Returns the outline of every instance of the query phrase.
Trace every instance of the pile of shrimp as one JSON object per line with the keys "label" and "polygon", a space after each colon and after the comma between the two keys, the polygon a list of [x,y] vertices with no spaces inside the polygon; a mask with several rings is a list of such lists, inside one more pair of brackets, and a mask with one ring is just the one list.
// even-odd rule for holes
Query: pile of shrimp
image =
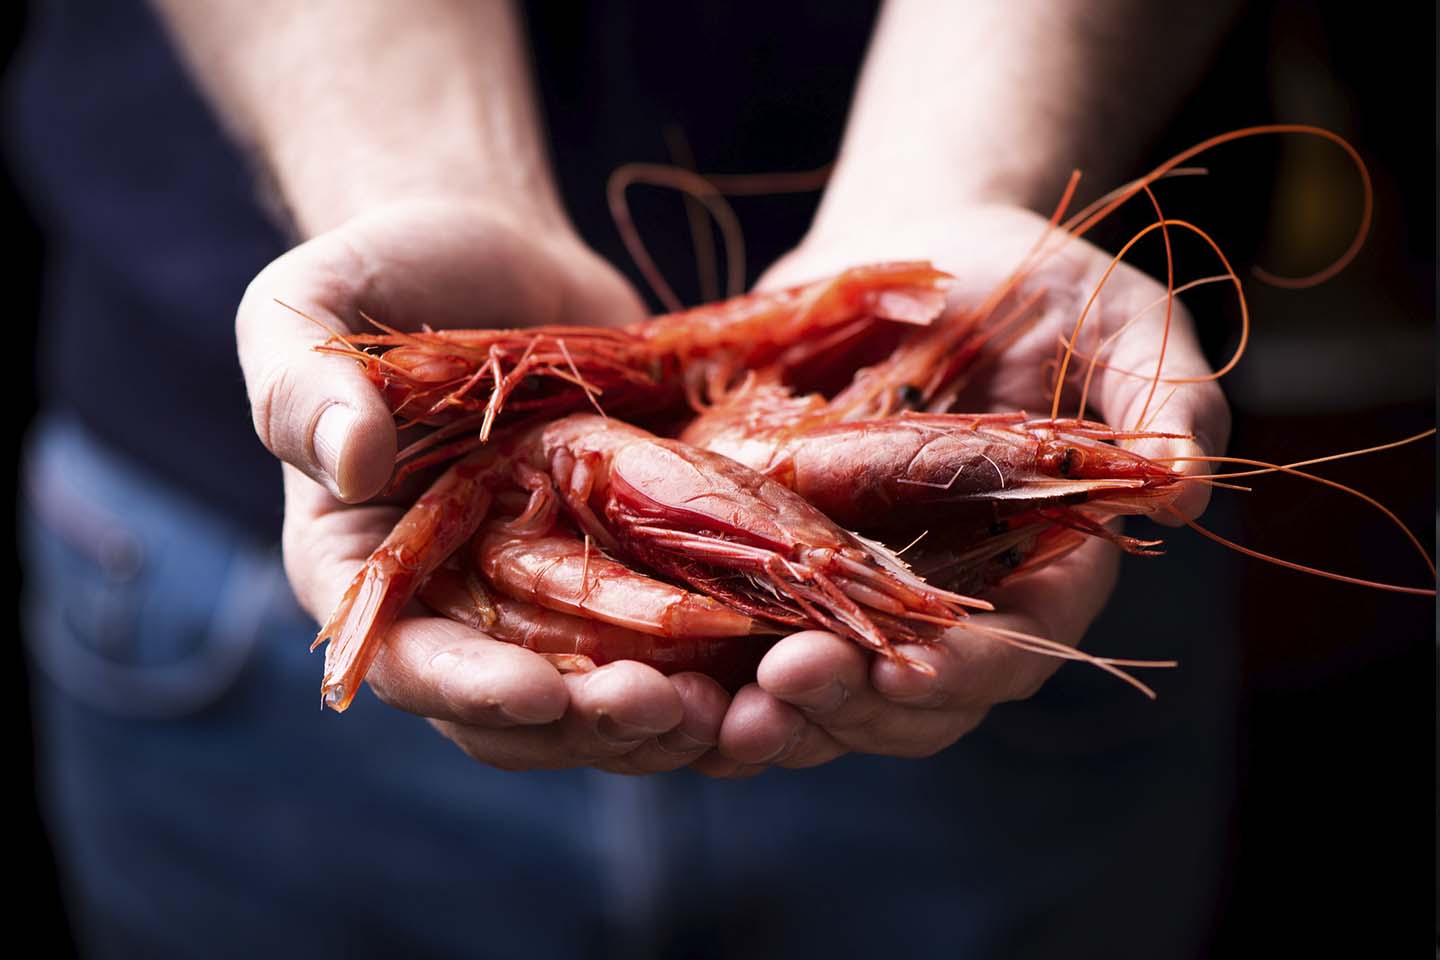
{"label": "pile of shrimp", "polygon": [[[948,275],[925,262],[872,263],[789,289],[738,296],[623,327],[401,332],[369,319],[378,333],[334,334],[319,349],[360,363],[404,428],[424,432],[398,454],[392,490],[414,475],[441,471],[362,567],[314,641],[327,646],[322,701],[339,712],[347,708],[400,612],[412,599],[499,640],[522,644],[569,671],[632,658],[666,672],[700,670],[738,687],[778,636],[808,627],[829,630],[918,672],[932,669],[903,648],[970,632],[1046,656],[1085,661],[1154,696],[1127,668],[1175,664],[1095,656],[1047,639],[972,622],[970,613],[995,609],[982,593],[1054,562],[1094,537],[1146,556],[1159,545],[1117,533],[1114,517],[1170,513],[1185,486],[1277,471],[1341,488],[1386,513],[1436,569],[1418,540],[1374,499],[1299,469],[1320,460],[1281,465],[1225,457],[1148,458],[1134,451],[1136,441],[1190,439],[1145,428],[1159,387],[1198,379],[1163,377],[1164,347],[1149,378],[1146,406],[1128,429],[1084,418],[1087,395],[1106,343],[1082,359],[1074,348],[1109,270],[1059,345],[1049,415],[957,410],[966,382],[1027,328],[1038,298],[1017,293],[1029,270],[1133,197],[1146,193],[1157,216],[1116,254],[1110,270],[1145,236],[1159,232],[1167,253],[1166,332],[1176,294],[1170,233],[1191,232],[1211,246],[1241,306],[1241,345],[1213,377],[1231,370],[1243,350],[1249,323],[1241,280],[1204,230],[1161,213],[1150,186],[1215,145],[1263,133],[1300,133],[1326,138],[1346,150],[1362,175],[1365,203],[1356,237],[1337,262],[1303,282],[1323,281],[1354,257],[1368,229],[1372,196],[1365,167],[1349,143],[1317,127],[1283,126],[1233,131],[1202,143],[1067,218],[1075,175],[1042,238],[1006,281],[978,304],[953,305]],[[611,185],[622,225],[624,186],[640,180],[677,182],[725,221],[733,220],[715,183],[691,172],[639,170]],[[1186,520],[1196,530],[1259,559],[1367,586],[1433,595],[1434,589],[1372,583],[1283,561],[1231,543]],[[1196,476],[1177,469],[1182,459],[1241,464],[1250,470]],[[1066,384],[1081,389],[1077,416],[1060,416]],[[654,266],[633,232],[626,239],[647,275]]]}

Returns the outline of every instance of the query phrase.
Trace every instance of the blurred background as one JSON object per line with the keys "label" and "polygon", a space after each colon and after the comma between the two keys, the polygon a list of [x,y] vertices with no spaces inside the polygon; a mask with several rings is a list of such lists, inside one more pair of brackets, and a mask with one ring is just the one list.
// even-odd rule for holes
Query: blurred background
{"label": "blurred background", "polygon": [[[1210,954],[1231,957],[1271,946],[1330,953],[1427,940],[1431,898],[1433,815],[1434,602],[1319,581],[1233,556],[1187,532],[1164,531],[1175,548],[1164,561],[1130,561],[1116,602],[1097,629],[1163,633],[1168,623],[1216,611],[1212,628],[1238,640],[1239,702],[1230,744],[1238,757],[1226,843],[1223,891],[1213,910]],[[1435,424],[1435,168],[1433,7],[1403,24],[1358,4],[1283,2],[1250,6],[1237,23],[1210,78],[1151,152],[1157,160],[1211,133],[1260,122],[1311,122],[1342,134],[1361,151],[1375,180],[1375,225],[1357,261],[1333,281],[1304,292],[1249,285],[1255,333],[1246,359],[1224,385],[1236,412],[1231,452],[1281,463],[1397,439]],[[581,34],[607,25],[546,6],[531,17],[550,39],[535,53],[555,137],[561,181],[581,224],[604,221],[603,180],[624,160],[673,162],[692,152],[703,169],[737,173],[730,151],[754,158],[756,144],[777,137],[789,169],[821,166],[834,155],[840,130],[814,110],[815,97],[849,89],[861,49],[832,49],[816,63],[815,91],[766,89],[764,60],[755,62],[753,87],[709,90],[710,102],[660,103],[673,123],[633,130],[593,131],[574,107],[587,65],[566,60]],[[1355,172],[1335,148],[1295,137],[1226,149],[1206,160],[1211,176],[1165,185],[1166,212],[1202,222],[1238,264],[1301,275],[1333,259],[1351,232],[1360,204]],[[1362,504],[1292,479],[1257,481],[1254,494],[1218,494],[1211,524],[1241,543],[1312,565],[1384,581],[1424,584],[1426,571],[1398,534]],[[21,915],[52,956],[72,951],[49,849],[29,788],[32,758],[22,645],[15,641],[7,652],[10,753],[22,774],[17,837]],[[35,410],[32,365],[43,243],[8,178],[0,195],[10,245],[11,439],[16,447]],[[1435,445],[1430,442],[1325,468],[1326,476],[1358,486],[1395,510],[1434,552]],[[750,245],[751,277],[798,238],[813,208],[814,195],[735,199]],[[1223,357],[1234,344],[1235,310],[1222,294],[1200,291],[1189,299],[1210,353]],[[704,139],[687,119],[768,99],[759,124]],[[670,193],[635,191],[636,222],[685,230],[682,202]],[[674,262],[659,264],[687,302],[700,292],[683,242]],[[691,69],[725,45],[715,37],[705,50],[676,49],[675,59],[635,69]],[[4,8],[3,48],[7,65],[26,18],[23,6]],[[615,263],[629,265],[613,229],[588,238]],[[1139,220],[1113,223],[1101,243],[1121,242]],[[1136,598],[1163,585],[1163,610]],[[650,146],[617,158],[605,149],[623,143]],[[9,504],[16,495],[13,470],[6,477]],[[814,153],[797,164],[796,141]],[[569,154],[566,142],[583,142],[591,149]],[[1125,903],[1116,903],[1116,923],[1125,923]]]}

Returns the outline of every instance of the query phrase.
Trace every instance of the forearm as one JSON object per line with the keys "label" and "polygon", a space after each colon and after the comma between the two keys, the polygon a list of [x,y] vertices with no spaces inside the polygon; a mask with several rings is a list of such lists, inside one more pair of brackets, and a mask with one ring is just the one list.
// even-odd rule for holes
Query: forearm
{"label": "forearm", "polygon": [[229,127],[268,167],[303,236],[318,233],[377,203],[421,197],[472,197],[505,206],[533,223],[553,225],[564,221],[553,186],[518,17],[510,3],[498,0],[471,3],[460,0],[307,0],[302,4],[277,0],[153,0],[197,80]]}
{"label": "forearm", "polygon": [[1136,155],[1197,80],[1234,11],[1234,0],[1198,5],[1157,4],[1143,0],[981,0],[961,3],[890,0],[882,14],[861,78],[837,169],[816,225],[840,220],[885,223],[978,202],[1009,203],[1049,212],[1072,169],[1080,167],[1092,184],[1107,186],[1128,173]]}

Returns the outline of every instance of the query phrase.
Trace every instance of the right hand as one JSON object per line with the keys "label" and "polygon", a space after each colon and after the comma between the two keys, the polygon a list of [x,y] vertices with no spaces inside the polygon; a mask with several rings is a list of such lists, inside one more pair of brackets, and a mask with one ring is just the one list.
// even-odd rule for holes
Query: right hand
{"label": "right hand", "polygon": [[[644,317],[644,306],[622,277],[565,228],[533,227],[507,212],[468,202],[416,201],[374,209],[296,247],[267,266],[250,285],[236,315],[238,347],[257,433],[267,448],[284,462],[285,512],[283,543],[287,574],[302,607],[323,623],[359,567],[401,516],[402,507],[365,502],[380,492],[390,477],[397,448],[396,428],[381,395],[355,364],[313,351],[327,331],[276,302],[281,300],[337,331],[355,330],[361,311],[400,328],[624,323]],[[695,673],[668,677],[634,662],[610,664],[586,675],[560,676],[548,662],[524,648],[497,641],[443,618],[413,614],[395,624],[367,679],[382,701],[425,718],[472,757],[507,770],[592,765],[617,772],[646,773],[685,766],[715,744],[729,698],[715,682]]]}
{"label": "right hand", "polygon": [[[739,690],[723,727],[720,749],[699,763],[701,771],[719,776],[748,776],[769,765],[807,768],[852,752],[908,757],[932,756],[975,728],[994,704],[1032,696],[1063,661],[1027,653],[994,638],[952,632],[939,644],[903,648],[906,655],[928,663],[936,673],[929,677],[869,653],[831,633],[807,631],[780,640],[759,664],[756,684]],[[893,220],[847,217],[841,204],[831,203],[829,225],[813,233],[763,278],[760,287],[782,287],[834,273],[845,266],[884,259],[929,259],[954,275],[951,303],[968,307],[981,302],[1004,281],[1050,229],[1044,217],[1006,205],[966,204],[945,210],[936,204],[929,219],[909,215]],[[1066,337],[1111,264],[1111,256],[1085,241],[1070,241],[1016,280],[1012,303],[1031,293],[1044,294],[1028,327],[971,379],[961,409],[1048,412],[1051,390],[1040,372],[1060,337]],[[1013,630],[1077,646],[1115,587],[1120,553],[1113,545],[1094,539],[1066,557],[984,594],[1002,612],[975,615],[972,623]],[[1159,354],[1164,312],[1146,307],[1164,301],[1165,287],[1126,264],[1111,273],[1099,305],[1088,319],[1086,338],[1119,332],[1106,357],[1120,369],[1146,370]],[[1198,440],[1148,440],[1147,455],[1193,456],[1222,451],[1229,432],[1229,411],[1214,381],[1179,385],[1168,403],[1149,404],[1155,431],[1194,435]],[[1134,425],[1147,405],[1148,380],[1099,372],[1091,396],[1097,415],[1118,427]],[[1210,372],[1187,311],[1176,303],[1168,337],[1166,375],[1204,376]],[[1187,517],[1198,517],[1208,501],[1208,488],[1196,485],[1177,498],[1174,506]],[[1208,472],[1209,463],[1182,461],[1177,468],[1194,473]]]}

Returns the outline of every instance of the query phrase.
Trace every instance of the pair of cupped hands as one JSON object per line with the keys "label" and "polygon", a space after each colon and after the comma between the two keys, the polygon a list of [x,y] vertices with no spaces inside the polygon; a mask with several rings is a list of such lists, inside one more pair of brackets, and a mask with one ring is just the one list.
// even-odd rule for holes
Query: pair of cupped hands
{"label": "pair of cupped hands", "polygon": [[[395,625],[367,678],[381,701],[425,718],[475,760],[510,770],[587,766],[636,775],[689,766],[710,776],[745,777],[771,766],[809,767],[855,752],[919,758],[943,750],[979,724],[993,705],[1034,695],[1060,663],[966,631],[905,653],[934,667],[933,677],[895,664],[831,634],[809,630],[783,638],[763,657],[755,681],[732,695],[697,672],[668,676],[625,660],[582,674],[562,675],[538,655],[441,618],[416,614]],[[397,447],[397,431],[379,392],[353,363],[313,351],[325,331],[276,302],[282,300],[337,330],[356,329],[360,312],[403,327],[513,327],[544,324],[624,324],[644,317],[643,302],[625,280],[564,225],[537,227],[485,205],[424,200],[377,208],[291,249],[254,278],[237,312],[238,347],[259,438],[285,465],[285,568],[300,604],[320,622],[326,619],[361,564],[392,528],[404,508],[370,501],[388,481]],[[843,232],[816,230],[763,276],[760,288],[786,287],[868,262],[925,258],[956,276],[951,305],[975,304],[1011,273],[1047,228],[1044,218],[1014,207],[979,205],[922,222],[852,224]],[[1034,267],[1018,292],[1043,291],[1040,318],[985,371],[976,402],[984,409],[1049,412],[1044,366],[1100,280],[1111,256],[1076,239]],[[998,611],[975,620],[1076,645],[1114,588],[1119,552],[1094,540],[1063,560],[987,595]],[[1107,281],[1082,338],[1090,343],[1146,313],[1116,337],[1108,360],[1121,370],[1152,370],[1160,346],[1163,285],[1124,265]],[[1228,437],[1228,411],[1217,387],[1204,383],[1179,386],[1151,429],[1195,436],[1193,441],[1149,441],[1144,453],[1182,455],[1219,452]],[[1099,370],[1092,391],[1092,406],[1111,425],[1132,424],[1144,404],[1149,382]],[[1208,373],[1186,312],[1177,302],[1166,354],[1167,377]],[[1176,506],[1192,518],[1205,506],[1205,487],[1189,485]]]}

